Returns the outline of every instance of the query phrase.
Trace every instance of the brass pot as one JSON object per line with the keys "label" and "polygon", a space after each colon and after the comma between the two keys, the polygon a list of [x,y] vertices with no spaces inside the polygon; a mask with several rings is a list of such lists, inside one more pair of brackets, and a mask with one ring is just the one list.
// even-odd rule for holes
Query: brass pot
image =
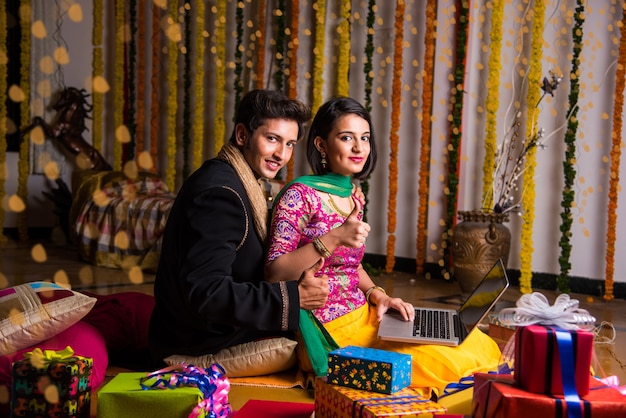
{"label": "brass pot", "polygon": [[498,259],[502,259],[506,269],[510,250],[511,234],[504,222],[509,222],[508,214],[483,212],[479,211],[458,211],[459,223],[453,228],[452,245],[452,257],[453,277],[458,281],[463,296],[467,296],[478,284]]}

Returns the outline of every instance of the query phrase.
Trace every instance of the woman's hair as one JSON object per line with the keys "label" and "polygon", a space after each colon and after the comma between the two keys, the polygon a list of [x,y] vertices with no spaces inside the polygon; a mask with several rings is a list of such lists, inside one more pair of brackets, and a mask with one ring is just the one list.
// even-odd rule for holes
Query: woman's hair
{"label": "woman's hair", "polygon": [[[235,127],[240,123],[244,125],[250,135],[259,127],[264,124],[267,119],[283,119],[295,121],[298,125],[298,139],[302,138],[304,134],[304,125],[311,119],[311,111],[309,107],[298,100],[290,99],[281,92],[269,90],[252,90],[245,95],[239,104],[235,120]],[[235,128],[230,138],[230,142],[236,143]]]}
{"label": "woman's hair", "polygon": [[367,178],[375,168],[377,157],[375,137],[369,112],[357,101],[348,97],[338,97],[330,100],[323,104],[317,112],[309,129],[307,140],[307,160],[312,169],[315,174],[325,174],[329,170],[321,165],[321,155],[314,143],[315,138],[319,136],[322,139],[327,140],[330,133],[333,130],[338,119],[348,114],[354,114],[361,117],[368,122],[370,131],[370,153],[362,171],[352,176],[358,180],[363,180]]}

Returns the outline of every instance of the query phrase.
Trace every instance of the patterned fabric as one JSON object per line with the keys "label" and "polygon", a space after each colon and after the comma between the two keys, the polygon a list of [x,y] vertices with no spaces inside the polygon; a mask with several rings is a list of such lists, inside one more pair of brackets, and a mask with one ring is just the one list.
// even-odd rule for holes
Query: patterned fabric
{"label": "patterned fabric", "polygon": [[79,252],[82,258],[96,265],[110,267],[119,267],[135,264],[148,269],[156,268],[161,249],[161,238],[175,196],[170,194],[166,184],[157,178],[148,177],[140,180],[125,180],[115,181],[103,187],[101,193],[97,192],[85,202],[78,216],[75,227],[79,242]]}
{"label": "patterned fabric", "polygon": [[[299,183],[295,183],[285,190],[273,209],[275,218],[270,233],[271,240],[268,256],[268,262],[309,243],[314,239],[343,224],[345,218],[334,211],[324,203],[316,191],[310,187]],[[329,278],[330,293],[326,305],[322,308],[313,311],[316,317],[323,323],[330,321],[356,309],[366,303],[365,297],[359,286],[358,268],[366,247],[356,248],[338,247],[326,261],[319,274],[327,274]]]}

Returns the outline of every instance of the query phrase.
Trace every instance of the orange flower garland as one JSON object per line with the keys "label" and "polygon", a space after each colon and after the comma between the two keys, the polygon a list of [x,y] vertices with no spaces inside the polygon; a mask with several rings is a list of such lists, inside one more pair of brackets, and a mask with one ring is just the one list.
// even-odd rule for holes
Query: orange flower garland
{"label": "orange flower garland", "polygon": [[326,0],[317,0],[313,5],[316,20],[315,33],[313,52],[314,57],[313,70],[312,103],[311,107],[313,115],[321,105],[323,100],[323,81],[325,37],[324,27],[326,10]]}
{"label": "orange flower garland", "polygon": [[[6,179],[4,174],[6,170],[6,146],[2,145],[0,148],[0,225],[4,225],[5,215],[4,202],[6,195],[5,183]],[[7,39],[7,16],[5,6],[0,9],[0,39]],[[7,66],[5,62],[0,65],[0,92],[3,92],[3,98],[7,88]],[[5,100],[0,100],[0,120],[4,120],[7,116],[7,109]],[[7,55],[6,42],[0,42],[0,56],[4,57],[4,59],[8,59]],[[0,123],[0,135],[5,138],[6,135],[6,123]],[[0,232],[0,244],[7,241],[6,236]]]}
{"label": "orange flower garland", "polygon": [[[521,233],[520,266],[520,290],[523,294],[532,292],[532,262],[533,244],[532,237],[535,214],[535,182],[534,178],[536,165],[536,147],[531,147],[526,156],[525,170],[523,174],[523,180],[524,190],[522,198],[523,211]],[[537,118],[539,110],[536,105],[539,101],[541,90],[541,65],[545,11],[545,3],[540,1],[535,3],[533,10],[534,15],[532,29],[530,64],[528,70],[528,84],[527,103],[528,111],[526,135],[531,138],[537,131]]]}
{"label": "orange flower garland", "polygon": [[341,22],[338,29],[339,35],[339,42],[338,63],[337,67],[338,71],[337,78],[337,95],[342,96],[349,96],[349,81],[350,59],[350,24],[351,0],[342,0],[341,5]]}
{"label": "orange flower garland", "polygon": [[[215,26],[216,36],[216,49],[217,53],[216,62],[216,73],[215,80],[216,86],[225,86],[226,52],[225,44],[226,42],[226,0],[218,0],[217,5],[216,28]],[[214,151],[216,156],[219,152],[224,144],[225,130],[225,118],[224,114],[225,104],[225,91],[222,87],[215,89],[215,114],[214,137]]]}
{"label": "orange flower garland", "polygon": [[196,14],[198,18],[196,25],[196,50],[195,83],[194,122],[193,133],[194,137],[193,156],[193,168],[194,170],[200,167],[203,161],[204,149],[204,119],[205,115],[204,96],[204,83],[205,73],[204,69],[205,41],[205,30],[204,25],[205,5],[204,1],[200,0],[196,2]]}
{"label": "orange flower garland", "polygon": [[156,4],[152,3],[152,41],[151,60],[152,64],[151,73],[151,87],[150,110],[150,154],[153,165],[153,172],[157,172],[158,156],[158,129],[160,117],[159,110],[159,65],[160,61],[159,57],[160,45],[160,30],[159,30],[161,10]]}
{"label": "orange flower garland", "polygon": [[611,155],[608,202],[606,263],[605,270],[605,291],[603,296],[604,300],[609,301],[614,300],[614,272],[615,252],[617,209],[617,204],[619,185],[619,170],[621,157],[622,129],[622,117],[624,102],[624,93],[626,77],[626,11],[625,9],[620,28],[620,40],[618,63],[616,71],[615,92],[614,96],[615,104],[613,114],[613,121]]}
{"label": "orange flower garland", "polygon": [[435,26],[436,10],[437,4],[436,0],[428,0],[426,7],[426,24],[424,38],[425,42],[424,61],[424,67],[422,83],[422,109],[421,132],[420,155],[419,183],[418,194],[418,217],[416,247],[416,274],[422,274],[424,269],[426,238],[426,228],[430,165],[431,118],[433,95],[433,74],[436,39],[434,35],[435,31]]}
{"label": "orange flower garland", "polygon": [[[292,0],[291,3],[290,38],[290,43],[291,47],[289,61],[288,97],[292,98],[297,98],[297,62],[299,42],[298,36],[299,34],[299,0]],[[294,177],[294,162],[295,158],[292,156],[287,165],[287,171],[286,182],[291,181]]]}
{"label": "orange flower garland", "polygon": [[[178,92],[177,88],[178,78],[178,50],[176,41],[169,36],[168,50],[167,93],[168,91],[167,107],[168,111],[167,118],[167,165],[165,171],[165,182],[169,190],[175,190],[176,166],[177,136],[176,128],[178,105]],[[169,17],[170,25],[178,25],[178,1],[174,0],[170,0],[169,7]],[[171,31],[170,36],[176,31]]]}
{"label": "orange flower garland", "polygon": [[395,243],[396,215],[396,200],[398,188],[398,162],[397,158],[398,152],[400,117],[401,108],[402,82],[403,52],[405,3],[404,0],[398,0],[396,6],[394,29],[395,31],[393,63],[394,62],[391,100],[392,104],[391,113],[390,144],[389,179],[388,220],[387,232],[389,233],[387,244],[386,272],[391,272],[395,265]]}
{"label": "orange flower garland", "polygon": [[[104,68],[102,42],[103,38],[103,0],[94,0],[93,11],[93,62],[92,79],[96,81],[96,78],[104,76]],[[104,107],[103,102],[103,90],[95,88],[95,83],[92,94],[93,100],[92,121],[92,146],[98,150],[102,149],[103,111]]]}
{"label": "orange flower garland", "polygon": [[145,35],[146,31],[145,12],[145,0],[138,0],[138,5],[137,22],[138,26],[137,37],[137,65],[137,97],[139,101],[136,107],[136,146],[135,155],[138,156],[142,151],[146,150],[145,132],[144,125],[145,115],[143,103],[143,99],[145,94],[145,59],[143,51],[145,51]]}
{"label": "orange flower garland", "polygon": [[[30,0],[21,0],[20,6],[21,10],[20,17],[21,38],[20,47],[21,51],[20,58],[20,85],[25,98],[20,104],[21,126],[28,126],[30,119],[30,61],[31,53],[30,49],[31,41],[30,33],[31,15],[23,12],[23,10],[30,10]],[[23,140],[20,145],[18,165],[18,182],[17,195],[25,203],[27,202],[28,192],[28,180],[30,168],[30,141]],[[28,239],[28,210],[23,210],[17,214],[17,225],[18,235],[21,242],[26,242]]]}
{"label": "orange flower garland", "polygon": [[265,22],[266,16],[265,14],[266,4],[265,0],[259,0],[259,26],[257,32],[257,57],[256,76],[257,74],[256,87],[258,89],[264,89],[265,56]]}
{"label": "orange flower garland", "polygon": [[[114,126],[116,130],[123,126],[124,100],[124,73],[125,69],[124,36],[124,23],[125,1],[120,0],[116,0],[115,5],[115,49],[114,84]],[[114,143],[114,149],[113,166],[115,170],[122,170],[122,144],[117,137]]]}

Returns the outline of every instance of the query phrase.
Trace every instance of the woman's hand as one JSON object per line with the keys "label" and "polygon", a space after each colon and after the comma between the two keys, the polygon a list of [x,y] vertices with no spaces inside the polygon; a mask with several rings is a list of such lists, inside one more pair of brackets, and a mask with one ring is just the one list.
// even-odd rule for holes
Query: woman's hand
{"label": "woman's hand", "polygon": [[391,297],[381,292],[377,292],[381,294],[376,298],[374,298],[374,294],[372,295],[371,299],[375,304],[377,316],[379,322],[382,320],[383,316],[389,309],[393,309],[399,312],[405,321],[413,321],[415,317],[415,310],[412,304],[404,301],[403,299]]}
{"label": "woman's hand", "polygon": [[326,234],[331,234],[336,241],[337,245],[335,246],[342,246],[354,248],[359,248],[364,245],[371,229],[370,225],[359,219],[359,215],[363,207],[361,201],[353,197],[354,207],[352,211],[341,226],[330,231]]}

